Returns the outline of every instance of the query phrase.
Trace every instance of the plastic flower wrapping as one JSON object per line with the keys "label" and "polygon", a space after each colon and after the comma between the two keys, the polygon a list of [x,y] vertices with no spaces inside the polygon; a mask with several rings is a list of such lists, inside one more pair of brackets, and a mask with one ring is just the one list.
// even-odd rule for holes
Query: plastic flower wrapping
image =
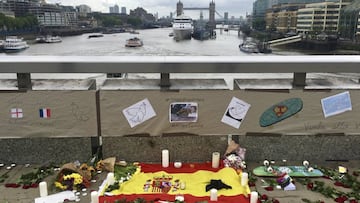
{"label": "plastic flower wrapping", "polygon": [[227,167],[231,167],[235,169],[242,169],[246,168],[246,164],[245,163],[241,158],[241,157],[234,154],[229,154],[231,155],[226,156],[224,160],[224,165]]}

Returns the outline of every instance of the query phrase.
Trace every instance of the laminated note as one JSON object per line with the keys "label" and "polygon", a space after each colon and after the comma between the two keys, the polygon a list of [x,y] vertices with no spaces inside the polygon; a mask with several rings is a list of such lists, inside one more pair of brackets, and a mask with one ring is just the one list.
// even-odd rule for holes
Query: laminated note
{"label": "laminated note", "polygon": [[151,118],[156,116],[156,114],[152,106],[147,98],[143,100],[138,102],[123,110],[123,113],[127,120],[131,128],[132,128],[150,119]]}

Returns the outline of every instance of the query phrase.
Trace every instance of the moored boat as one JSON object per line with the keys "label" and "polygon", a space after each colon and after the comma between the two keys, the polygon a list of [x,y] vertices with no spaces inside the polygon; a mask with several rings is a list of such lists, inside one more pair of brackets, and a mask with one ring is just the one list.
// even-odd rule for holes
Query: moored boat
{"label": "moored boat", "polygon": [[143,46],[143,44],[142,40],[136,37],[132,38],[131,38],[127,40],[126,39],[126,43],[125,46],[128,47],[139,47]]}
{"label": "moored boat", "polygon": [[240,45],[239,46],[240,50],[246,53],[259,53],[259,50],[256,43],[244,43]]}
{"label": "moored boat", "polygon": [[23,40],[23,38],[19,38],[16,36],[7,36],[4,42],[3,48],[4,52],[18,52],[24,50],[29,47],[26,41]]}
{"label": "moored boat", "polygon": [[103,37],[103,34],[92,34],[87,37],[89,38],[96,38]]}
{"label": "moored boat", "polygon": [[62,41],[61,37],[57,36],[48,35],[44,36],[40,36],[36,38],[36,42],[39,43],[58,43],[62,42]]}
{"label": "moored boat", "polygon": [[176,17],[173,22],[173,26],[174,39],[176,40],[180,40],[191,39],[191,36],[193,31],[192,18],[189,17],[184,15],[180,15]]}

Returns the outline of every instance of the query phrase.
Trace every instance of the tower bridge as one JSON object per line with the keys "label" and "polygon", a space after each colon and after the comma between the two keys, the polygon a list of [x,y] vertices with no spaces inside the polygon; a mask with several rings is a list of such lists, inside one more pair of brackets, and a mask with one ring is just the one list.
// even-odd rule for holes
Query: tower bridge
{"label": "tower bridge", "polygon": [[208,24],[209,28],[213,30],[214,29],[216,28],[215,13],[217,13],[215,9],[215,4],[214,0],[211,0],[210,4],[209,2],[209,7],[186,7],[184,8],[183,4],[180,0],[177,2],[176,9],[176,14],[177,16],[182,15],[184,10],[209,10],[209,20]]}

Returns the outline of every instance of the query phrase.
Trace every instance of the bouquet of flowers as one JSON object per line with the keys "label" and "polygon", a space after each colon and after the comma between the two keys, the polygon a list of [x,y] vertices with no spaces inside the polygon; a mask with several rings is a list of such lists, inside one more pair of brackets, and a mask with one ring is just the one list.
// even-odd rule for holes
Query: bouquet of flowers
{"label": "bouquet of flowers", "polygon": [[54,184],[55,184],[56,188],[58,188],[62,190],[80,190],[84,188],[88,188],[90,185],[90,181],[92,177],[91,172],[95,171],[90,167],[85,164],[81,165],[79,169],[76,165],[72,163],[68,163],[70,164],[65,164],[60,171],[58,175]]}
{"label": "bouquet of flowers", "polygon": [[80,190],[84,188],[86,188],[90,186],[90,182],[85,179],[78,173],[72,173],[70,174],[64,175],[60,175],[59,179],[55,182],[55,186],[60,189],[63,190]]}
{"label": "bouquet of flowers", "polygon": [[231,167],[237,170],[238,169],[242,169],[246,168],[246,164],[245,161],[244,161],[240,158],[241,157],[234,154],[229,154],[231,155],[226,156],[224,160],[224,165],[227,167]]}

